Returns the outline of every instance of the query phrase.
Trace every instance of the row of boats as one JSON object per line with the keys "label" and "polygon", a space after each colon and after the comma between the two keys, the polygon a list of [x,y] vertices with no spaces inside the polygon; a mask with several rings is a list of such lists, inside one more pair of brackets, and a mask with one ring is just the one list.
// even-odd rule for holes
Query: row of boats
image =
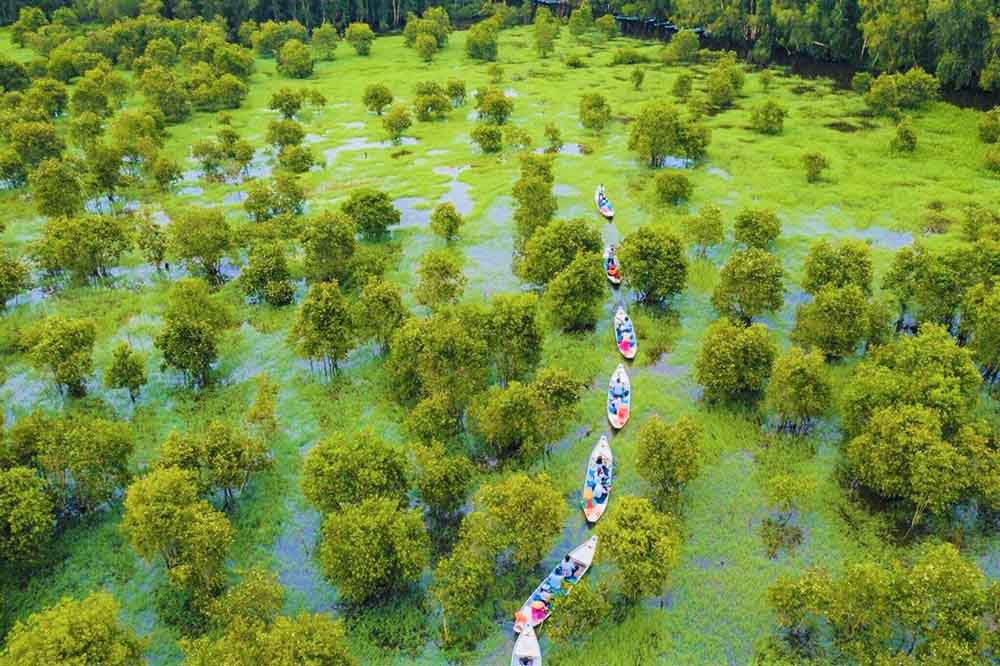
{"label": "row of boats", "polygon": [[[556,596],[569,594],[574,586],[590,569],[596,552],[598,537],[592,536],[567,554],[535,589],[515,615],[514,631],[519,635],[514,646],[511,662],[512,666],[541,666],[541,649],[534,629],[551,614],[553,601]],[[602,435],[589,457],[582,493],[581,506],[588,524],[594,524],[603,516],[607,508],[613,481],[614,459],[607,435]],[[610,379],[607,396],[607,417],[613,429],[620,430],[630,418],[631,398],[630,381],[624,365],[619,363]],[[634,325],[623,307],[619,305],[614,316],[614,328],[616,345],[624,359],[633,360],[637,351],[637,340]],[[621,275],[612,245],[605,250],[604,259],[608,280],[616,287],[621,281]],[[613,207],[604,194],[603,186],[599,186],[595,195],[595,202],[600,213],[610,221],[615,213]]]}

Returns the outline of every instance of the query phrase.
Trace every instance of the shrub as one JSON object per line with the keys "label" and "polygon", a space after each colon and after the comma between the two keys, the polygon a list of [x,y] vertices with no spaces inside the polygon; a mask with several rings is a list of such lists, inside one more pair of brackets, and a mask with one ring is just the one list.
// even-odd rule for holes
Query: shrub
{"label": "shrub", "polygon": [[785,109],[772,100],[768,100],[753,110],[751,117],[751,125],[754,130],[760,133],[774,135],[780,134],[783,129],[783,123],[787,113]]}
{"label": "shrub", "polygon": [[367,23],[360,22],[350,23],[344,34],[345,41],[352,45],[358,55],[366,56],[370,54],[371,45],[375,38],[374,32]]}
{"label": "shrub", "polygon": [[904,152],[911,153],[915,151],[917,146],[917,136],[911,118],[906,116],[897,124],[895,137],[890,141],[890,149],[894,152]]}
{"label": "shrub", "polygon": [[640,64],[648,62],[648,58],[643,54],[636,50],[631,48],[620,48],[614,53],[611,61],[611,65],[629,65]]}
{"label": "shrub", "polygon": [[988,170],[996,174],[1000,174],[1000,145],[991,146],[986,152],[985,157],[985,165]]}
{"label": "shrub", "polygon": [[668,46],[664,48],[662,55],[663,60],[668,63],[689,63],[697,61],[698,52],[700,47],[700,41],[697,34],[690,30],[682,30],[675,34],[672,38]]}
{"label": "shrub", "polygon": [[777,349],[764,324],[755,324],[745,327],[723,318],[710,325],[703,339],[703,344],[695,365],[696,379],[705,389],[705,397],[709,400],[724,400],[759,394],[764,388],[771,373]]}
{"label": "shrub", "polygon": [[998,106],[982,114],[978,124],[979,136],[982,142],[991,144],[997,143],[1000,138],[1000,106]]}
{"label": "shrub", "polygon": [[765,69],[760,72],[759,80],[761,87],[764,92],[768,92],[770,88],[773,83],[774,78],[774,74],[772,70],[768,69]]}
{"label": "shrub", "polygon": [[576,69],[585,67],[585,64],[582,59],[579,55],[574,54],[567,57],[565,63],[568,67]]}
{"label": "shrub", "polygon": [[313,74],[313,60],[309,49],[300,41],[295,38],[285,43],[279,51],[277,70],[283,75],[294,78],[305,78]]}
{"label": "shrub", "polygon": [[735,218],[734,233],[735,240],[750,247],[765,249],[777,238],[781,230],[781,224],[774,211],[769,209],[751,209],[747,208],[740,211]]}
{"label": "shrub", "polygon": [[807,181],[813,183],[820,180],[822,172],[829,167],[829,162],[823,154],[816,152],[810,152],[803,155],[802,158],[806,171]]}
{"label": "shrub", "polygon": [[645,76],[645,70],[637,67],[632,70],[630,77],[632,83],[635,90],[640,90],[642,86]]}
{"label": "shrub", "polygon": [[667,171],[658,175],[655,181],[655,186],[657,197],[661,202],[676,205],[685,200],[690,199],[693,190],[693,186],[689,179],[685,174],[675,171]]}
{"label": "shrub", "polygon": [[466,53],[471,58],[484,61],[496,61],[498,49],[497,33],[499,29],[499,24],[494,18],[474,24],[467,32],[466,45]]}
{"label": "shrub", "polygon": [[462,217],[452,203],[442,203],[435,208],[430,219],[430,227],[433,233],[445,240],[450,241],[457,237],[458,232],[464,221]]}
{"label": "shrub", "polygon": [[851,86],[854,91],[860,95],[866,94],[870,90],[872,79],[871,74],[867,72],[858,72],[852,77]]}
{"label": "shrub", "polygon": [[479,145],[481,150],[485,153],[496,153],[501,151],[503,147],[503,134],[500,126],[492,124],[479,124],[473,130],[470,137]]}
{"label": "shrub", "polygon": [[605,14],[596,20],[594,23],[595,28],[600,32],[608,39],[613,39],[619,35],[619,30],[615,19],[609,14]]}
{"label": "shrub", "polygon": [[672,93],[678,100],[685,101],[689,96],[692,90],[693,84],[693,78],[691,74],[685,72],[678,75],[674,82],[672,89]]}
{"label": "shrub", "polygon": [[394,143],[399,143],[405,131],[413,124],[409,113],[403,106],[393,106],[383,118],[383,127],[390,139]]}

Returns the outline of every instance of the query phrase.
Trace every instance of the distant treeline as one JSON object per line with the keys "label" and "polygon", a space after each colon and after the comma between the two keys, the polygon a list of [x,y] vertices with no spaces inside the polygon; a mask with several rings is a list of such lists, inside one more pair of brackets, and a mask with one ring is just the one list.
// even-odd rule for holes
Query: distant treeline
{"label": "distant treeline", "polygon": [[[681,26],[703,26],[716,38],[748,49],[754,61],[767,64],[778,51],[809,56],[819,60],[842,61],[879,71],[903,71],[917,65],[935,73],[944,88],[981,88],[989,92],[1000,90],[1000,0],[636,0],[612,0],[608,3],[594,3],[595,12],[669,19]],[[20,0],[0,0],[0,23],[14,23],[22,6],[36,6],[51,16],[60,8],[70,8],[80,21],[110,21],[146,14],[157,14],[165,18],[223,17],[234,38],[243,21],[299,21],[307,30],[327,21],[341,28],[354,21],[366,22],[378,31],[402,27],[408,13],[421,14],[428,6],[443,6],[456,22],[491,13],[490,0],[201,0],[44,0],[40,3]],[[529,16],[529,7],[520,6],[522,11],[510,13],[523,20]]]}

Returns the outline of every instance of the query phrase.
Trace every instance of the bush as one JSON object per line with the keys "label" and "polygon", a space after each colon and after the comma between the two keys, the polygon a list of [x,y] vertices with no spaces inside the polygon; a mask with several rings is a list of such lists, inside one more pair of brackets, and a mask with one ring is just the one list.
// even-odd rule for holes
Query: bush
{"label": "bush", "polygon": [[435,208],[430,219],[430,227],[433,233],[445,240],[450,241],[457,237],[458,232],[464,221],[462,217],[452,203],[442,203]]}
{"label": "bush", "polygon": [[657,197],[661,202],[676,205],[685,200],[690,199],[693,190],[693,186],[689,179],[685,174],[675,171],[667,171],[658,175],[655,181],[655,186]]}
{"label": "bush", "polygon": [[582,59],[579,55],[574,54],[567,57],[565,63],[569,67],[575,69],[582,68],[586,66]]}
{"label": "bush", "polygon": [[1000,174],[1000,145],[991,146],[986,152],[985,157],[985,165],[988,170],[996,174]]}
{"label": "bush", "polygon": [[679,100],[683,101],[687,99],[692,91],[693,83],[693,78],[691,74],[685,72],[678,75],[674,82],[672,89],[672,94]]}
{"label": "bush", "polygon": [[723,318],[710,325],[703,339],[703,344],[695,365],[696,381],[704,387],[705,397],[709,400],[724,400],[759,394],[764,388],[771,373],[777,349],[765,326],[761,324],[752,324],[747,328]]}
{"label": "bush", "polygon": [[803,155],[802,159],[806,170],[807,181],[813,183],[820,180],[822,172],[829,167],[829,162],[823,154],[816,152],[811,152]]}
{"label": "bush", "polygon": [[915,151],[917,146],[917,136],[913,126],[912,120],[907,116],[902,119],[898,124],[896,128],[896,134],[890,143],[890,149],[894,152],[904,152],[911,153]]}
{"label": "bush", "polygon": [[496,61],[498,49],[497,33],[499,29],[499,23],[492,18],[473,25],[467,32],[466,45],[466,53],[471,58],[484,61]]}
{"label": "bush", "polygon": [[760,72],[759,80],[761,87],[764,92],[768,92],[770,88],[773,83],[774,78],[774,74],[772,70],[768,69],[765,69]]}
{"label": "bush", "polygon": [[362,101],[368,110],[381,116],[385,108],[392,104],[394,98],[390,90],[386,85],[373,83],[366,86],[365,90],[363,94]]}
{"label": "bush", "polygon": [[485,153],[496,153],[501,151],[503,147],[503,134],[500,126],[492,124],[479,124],[473,130],[470,137],[479,145],[481,150]]}
{"label": "bush", "polygon": [[867,72],[858,72],[852,77],[851,86],[854,91],[860,95],[864,95],[870,90],[872,79],[871,74]]}
{"label": "bush", "polygon": [[997,143],[1000,138],[1000,106],[998,106],[982,114],[978,124],[979,136],[982,142],[990,144]]}
{"label": "bush", "polygon": [[293,78],[305,78],[313,74],[313,61],[311,53],[305,44],[295,38],[285,43],[279,51],[277,69],[281,74]]}
{"label": "bush", "polygon": [[645,70],[637,67],[632,70],[630,77],[632,83],[635,90],[640,90],[642,86],[645,76]]}
{"label": "bush", "polygon": [[370,55],[371,45],[375,38],[374,32],[367,23],[360,22],[350,23],[344,34],[345,41],[352,45],[358,55],[365,56]]}
{"label": "bush", "polygon": [[697,61],[698,53],[700,46],[700,41],[697,34],[690,30],[682,30],[675,34],[672,38],[668,46],[663,49],[662,58],[667,64],[678,63],[691,63]]}
{"label": "bush", "polygon": [[605,14],[596,20],[594,23],[595,28],[600,32],[608,39],[613,39],[619,35],[619,30],[615,19],[609,14]]}
{"label": "bush", "polygon": [[648,62],[648,58],[643,54],[636,50],[631,48],[621,48],[616,51],[613,56],[611,61],[611,65],[629,65],[640,64]]}
{"label": "bush", "polygon": [[747,208],[740,211],[735,218],[734,233],[735,240],[750,247],[765,249],[777,238],[781,230],[781,224],[774,211],[769,209],[751,209]]}
{"label": "bush", "polygon": [[772,135],[776,135],[781,133],[783,129],[783,123],[787,113],[785,109],[772,100],[768,100],[753,110],[751,117],[751,125],[754,130],[760,133]]}

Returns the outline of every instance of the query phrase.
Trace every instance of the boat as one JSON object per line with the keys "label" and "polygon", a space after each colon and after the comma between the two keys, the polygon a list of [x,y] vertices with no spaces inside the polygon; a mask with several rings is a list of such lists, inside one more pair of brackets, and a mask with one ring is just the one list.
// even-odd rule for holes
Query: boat
{"label": "boat", "polygon": [[610,221],[614,216],[614,207],[605,195],[603,185],[599,185],[595,192],[595,203],[601,215]]}
{"label": "boat", "polygon": [[[609,385],[607,403],[607,412],[609,421],[616,430],[621,429],[629,419],[631,400],[630,384],[628,376],[623,365],[619,364],[612,376]],[[616,388],[621,387],[616,395]]]}
{"label": "boat", "polygon": [[623,357],[630,360],[634,358],[637,352],[637,338],[633,322],[627,314],[623,307],[619,306],[614,317],[614,330],[616,342],[618,348]]}
{"label": "boat", "polygon": [[541,666],[541,650],[534,630],[531,625],[525,625],[514,645],[511,661],[511,666]]}
{"label": "boat", "polygon": [[[607,437],[603,435],[593,449],[589,459],[582,494],[583,498],[582,507],[586,518],[589,523],[596,523],[606,511],[612,486],[613,474],[613,456]],[[594,499],[595,488],[599,482],[605,490],[601,499]],[[603,467],[604,472],[599,474],[599,467]]]}
{"label": "boat", "polygon": [[[597,544],[597,536],[593,536],[570,552],[560,564],[556,566],[534,591],[515,616],[514,632],[521,633],[526,627],[537,628],[550,614],[554,597],[571,593],[574,585],[587,573],[593,561]],[[565,563],[572,571],[564,577],[560,571]]]}
{"label": "boat", "polygon": [[622,280],[621,274],[620,265],[616,256],[614,246],[606,246],[603,257],[604,261],[604,267],[608,280],[614,285],[620,285]]}

